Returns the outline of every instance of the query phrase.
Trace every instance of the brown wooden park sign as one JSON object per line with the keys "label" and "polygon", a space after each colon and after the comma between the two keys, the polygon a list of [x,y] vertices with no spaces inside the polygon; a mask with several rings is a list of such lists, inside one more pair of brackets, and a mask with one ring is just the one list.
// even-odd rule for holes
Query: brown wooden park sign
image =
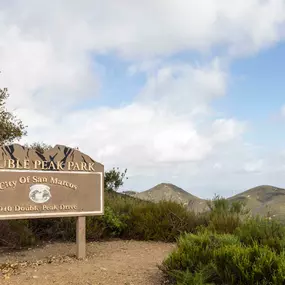
{"label": "brown wooden park sign", "polygon": [[62,145],[58,145],[53,148],[42,153],[32,149],[16,144],[0,147],[0,220],[41,218],[64,217],[77,217],[76,237],[77,239],[77,258],[85,258],[86,254],[86,235],[85,220],[87,216],[103,215],[104,209],[104,166],[77,150]]}

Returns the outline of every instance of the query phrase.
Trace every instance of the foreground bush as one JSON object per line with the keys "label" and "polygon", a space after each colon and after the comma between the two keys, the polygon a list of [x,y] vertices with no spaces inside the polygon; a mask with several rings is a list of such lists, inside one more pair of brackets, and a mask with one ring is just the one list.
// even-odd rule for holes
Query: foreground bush
{"label": "foreground bush", "polygon": [[177,249],[173,251],[171,255],[165,260],[164,265],[165,269],[169,272],[182,271],[188,271],[194,273],[199,268],[212,262],[215,250],[226,245],[236,245],[240,243],[237,237],[232,235],[226,234],[221,235],[208,232],[209,231],[205,231],[197,234],[185,234],[180,237],[177,245]]}
{"label": "foreground bush", "polygon": [[272,220],[270,221],[264,218],[258,217],[252,218],[247,220],[236,229],[235,233],[239,238],[243,244],[247,245],[251,245],[255,244],[267,246],[274,250],[278,253],[281,253],[285,248],[285,227],[280,222]]}
{"label": "foreground bush", "polygon": [[283,252],[279,254],[271,248],[267,246],[262,246],[255,243],[246,247],[237,236],[229,234],[218,234],[205,231],[198,235],[192,234],[188,234],[181,236],[178,242],[178,246],[163,263],[161,268],[171,281],[175,284],[229,284],[241,285],[266,284],[284,284],[285,280],[285,256]]}

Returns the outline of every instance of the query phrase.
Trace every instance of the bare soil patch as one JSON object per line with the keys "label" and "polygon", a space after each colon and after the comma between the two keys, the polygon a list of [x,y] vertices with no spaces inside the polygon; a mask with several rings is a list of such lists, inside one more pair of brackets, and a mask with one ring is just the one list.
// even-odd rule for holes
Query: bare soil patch
{"label": "bare soil patch", "polygon": [[41,284],[42,285],[84,285],[111,285],[115,284],[126,285],[155,285],[162,284],[163,280],[162,275],[157,267],[167,255],[175,246],[174,244],[155,242],[125,241],[118,241],[98,242],[88,243],[87,247],[88,255],[85,260],[78,260],[74,258],[75,250],[75,243],[61,243],[49,244],[39,248],[16,252],[10,252],[0,251],[0,270],[2,270],[2,274],[0,283],[10,285],[26,284],[33,285]]}

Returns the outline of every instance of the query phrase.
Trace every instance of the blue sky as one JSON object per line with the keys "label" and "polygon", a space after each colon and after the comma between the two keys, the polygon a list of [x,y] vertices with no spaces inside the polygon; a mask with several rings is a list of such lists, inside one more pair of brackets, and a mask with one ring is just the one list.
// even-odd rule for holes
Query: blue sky
{"label": "blue sky", "polygon": [[284,131],[284,121],[281,116],[280,108],[284,103],[285,94],[284,93],[284,81],[285,67],[282,63],[285,59],[285,45],[282,43],[259,53],[253,56],[236,60],[231,65],[231,75],[233,82],[229,85],[228,95],[219,102],[218,107],[225,112],[234,116],[239,119],[248,121],[250,125],[250,131],[246,136],[249,141],[253,143],[259,143],[271,148],[276,147],[284,147],[285,132]]}
{"label": "blue sky", "polygon": [[[232,116],[240,120],[244,120],[248,122],[250,131],[244,134],[248,142],[262,145],[270,147],[278,147],[282,149],[285,140],[284,121],[281,116],[280,107],[285,103],[284,84],[285,65],[281,63],[285,61],[285,44],[281,43],[257,54],[234,60],[230,63],[229,70],[230,81],[227,88],[227,96],[221,98],[213,102],[213,106],[219,111],[228,116]],[[126,104],[131,103],[144,86],[147,77],[142,73],[131,76],[128,71],[130,63],[122,60],[114,55],[103,55],[94,58],[97,64],[102,70],[101,80],[102,86],[100,98],[95,98],[93,102],[92,106],[99,106],[103,105],[114,107]],[[183,52],[164,59],[166,62],[182,62],[187,63],[200,62],[204,62],[207,57],[202,54],[193,54],[193,52]]]}
{"label": "blue sky", "polygon": [[143,86],[145,82],[145,77],[143,74],[139,74],[131,76],[128,71],[131,63],[123,61],[115,55],[100,55],[94,57],[95,65],[95,70],[100,70],[101,76],[101,82],[102,86],[100,98],[96,98],[95,103],[99,105],[115,106],[119,106],[123,104],[132,102],[134,98],[139,92]]}
{"label": "blue sky", "polygon": [[248,119],[258,123],[261,120],[267,121],[278,112],[280,107],[284,102],[284,77],[285,67],[282,63],[285,59],[285,45],[282,43],[259,53],[253,56],[236,60],[231,65],[231,72],[233,80],[233,83],[226,98],[224,108],[230,113],[236,113],[241,118]]}
{"label": "blue sky", "polygon": [[80,149],[105,165],[106,169],[115,166],[128,169],[129,178],[122,190],[132,189],[142,191],[162,182],[173,183],[200,197],[211,197],[216,193],[227,196],[260,184],[270,184],[285,188],[285,153],[284,144],[285,102],[283,77],[285,73],[284,61],[285,53],[285,0],[244,0],[233,2],[217,0],[139,1],[123,0],[118,2],[110,1],[85,0],[80,4],[76,1],[11,1],[0,5],[0,86],[8,87],[11,95],[7,106],[28,125],[28,136],[22,139],[21,143],[40,141],[50,144],[63,144]]}

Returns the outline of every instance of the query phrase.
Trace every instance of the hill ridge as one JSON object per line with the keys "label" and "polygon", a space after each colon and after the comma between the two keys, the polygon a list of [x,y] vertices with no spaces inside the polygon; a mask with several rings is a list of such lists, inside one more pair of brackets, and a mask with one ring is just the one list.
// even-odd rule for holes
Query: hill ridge
{"label": "hill ridge", "polygon": [[168,200],[177,202],[186,206],[195,211],[200,212],[204,210],[206,205],[206,200],[200,198],[171,183],[167,183],[163,182],[158,184],[155,186],[145,191],[138,193],[134,196],[143,200],[147,200],[157,202],[164,200]]}
{"label": "hill ridge", "polygon": [[[253,187],[249,189],[230,197],[226,198],[229,202],[238,201],[245,202],[246,206],[252,214],[265,215],[269,214],[273,217],[278,217],[285,220],[285,189],[267,184]],[[167,183],[163,182],[145,191],[137,192],[134,196],[141,199],[156,202],[163,200],[169,200],[177,202],[187,206],[188,208],[197,212],[201,212],[208,209],[207,202],[212,199],[202,199],[179,187],[171,183]]]}
{"label": "hill ridge", "polygon": [[181,193],[188,195],[190,195],[194,198],[200,199],[200,198],[192,194],[180,187],[179,187],[176,185],[175,184],[162,182],[151,188],[139,193],[148,193],[152,191],[160,191],[161,189],[161,187],[167,188],[171,188],[172,190],[176,192]]}

